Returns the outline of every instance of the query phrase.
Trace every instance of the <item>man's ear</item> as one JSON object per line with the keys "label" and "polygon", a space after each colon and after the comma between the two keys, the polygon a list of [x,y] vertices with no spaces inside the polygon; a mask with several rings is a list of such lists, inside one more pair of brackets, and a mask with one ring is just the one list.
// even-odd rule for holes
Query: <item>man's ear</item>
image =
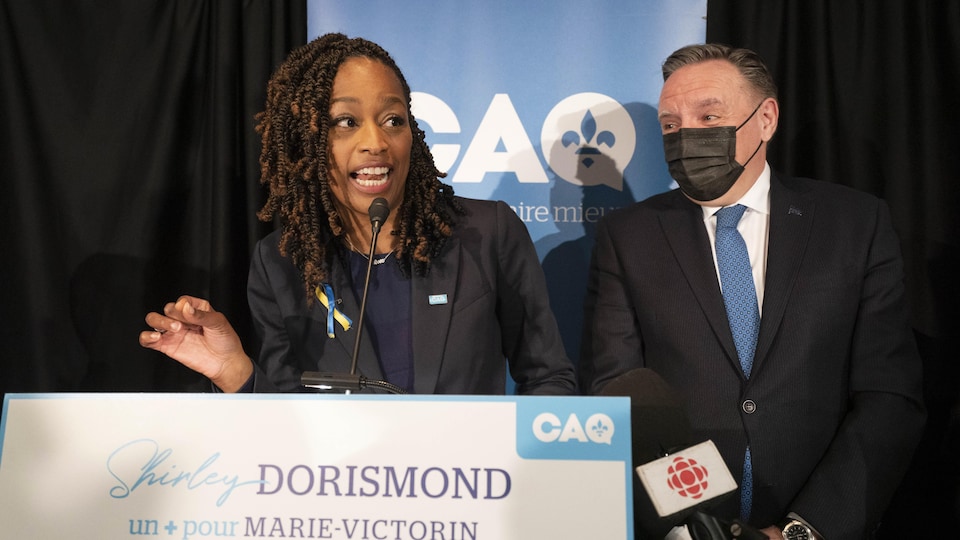
{"label": "man's ear", "polygon": [[779,104],[775,98],[767,97],[761,105],[758,111],[762,121],[761,136],[763,141],[769,141],[773,136],[778,126],[779,114]]}

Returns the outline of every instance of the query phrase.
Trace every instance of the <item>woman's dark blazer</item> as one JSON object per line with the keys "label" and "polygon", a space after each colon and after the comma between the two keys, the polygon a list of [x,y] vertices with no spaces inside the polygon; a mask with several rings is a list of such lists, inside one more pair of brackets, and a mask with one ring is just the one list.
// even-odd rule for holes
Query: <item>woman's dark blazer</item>
{"label": "woman's dark blazer", "polygon": [[[465,210],[439,255],[432,261],[428,275],[411,277],[412,340],[414,361],[414,391],[419,394],[505,394],[508,367],[520,394],[575,394],[576,380],[572,363],[567,359],[549,303],[543,271],[526,227],[506,203],[459,198]],[[261,347],[255,370],[254,392],[299,391],[303,371],[349,372],[357,324],[346,328],[335,322],[335,338],[327,335],[327,309],[317,299],[308,307],[302,282],[294,265],[278,251],[279,231],[261,240],[253,253],[248,284],[248,299]],[[337,309],[356,322],[360,308],[346,267],[336,255],[326,277],[336,296]],[[362,334],[357,371],[372,381],[384,378],[367,331]]]}

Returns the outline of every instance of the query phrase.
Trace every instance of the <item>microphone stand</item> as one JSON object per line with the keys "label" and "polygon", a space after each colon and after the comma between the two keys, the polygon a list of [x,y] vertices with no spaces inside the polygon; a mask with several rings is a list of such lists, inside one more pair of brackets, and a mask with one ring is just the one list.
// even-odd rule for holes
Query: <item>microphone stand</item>
{"label": "microphone stand", "polygon": [[367,262],[366,274],[362,292],[358,323],[353,352],[351,361],[350,374],[352,375],[357,372],[357,365],[363,327],[368,294],[369,285],[378,237],[381,229],[382,223],[387,218],[385,213],[381,219],[376,207],[378,201],[384,201],[384,206],[389,214],[389,208],[385,206],[385,202],[382,198],[378,198],[371,205],[369,210],[372,230],[372,235]]}
{"label": "microphone stand", "polygon": [[326,372],[304,372],[301,377],[301,385],[324,390],[344,390],[345,394],[362,390],[368,387],[377,387],[394,394],[406,394],[404,389],[385,381],[371,380],[362,375],[357,374],[357,366],[369,286],[376,246],[381,227],[388,217],[390,210],[385,198],[377,198],[372,203],[368,211],[371,220],[372,234],[365,279],[362,293],[359,316],[350,370],[348,374]]}
{"label": "microphone stand", "polygon": [[301,385],[307,387],[323,390],[343,390],[346,395],[354,392],[358,392],[368,387],[379,388],[393,394],[407,394],[405,390],[388,382],[380,380],[372,380],[362,375],[326,372],[304,372],[301,377]]}

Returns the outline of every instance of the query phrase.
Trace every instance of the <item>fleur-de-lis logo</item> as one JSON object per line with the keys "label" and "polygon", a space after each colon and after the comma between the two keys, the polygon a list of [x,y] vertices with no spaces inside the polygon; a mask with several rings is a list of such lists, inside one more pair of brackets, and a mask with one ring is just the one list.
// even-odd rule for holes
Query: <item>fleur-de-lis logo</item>
{"label": "fleur-de-lis logo", "polygon": [[602,419],[598,419],[594,425],[590,426],[590,429],[594,436],[590,438],[593,440],[601,440],[605,438],[610,430],[610,426],[604,423]]}
{"label": "fleur-de-lis logo", "polygon": [[609,96],[596,93],[585,92],[569,96],[556,105],[545,118],[541,135],[541,147],[552,171],[560,178],[574,185],[587,186],[605,185],[618,191],[623,191],[623,174],[634,155],[637,143],[637,128],[631,115],[624,106]]}
{"label": "fleur-de-lis logo", "polygon": [[[566,131],[563,135],[561,141],[564,147],[577,146],[575,153],[584,157],[580,159],[581,163],[588,168],[594,163],[594,159],[589,155],[597,155],[601,154],[599,146],[604,145],[611,149],[615,144],[616,138],[612,131],[604,130],[597,133],[598,129],[597,122],[589,108],[585,113],[580,126],[581,133],[571,130]],[[596,142],[593,141],[596,134]],[[582,133],[583,139],[580,138]],[[581,144],[581,140],[585,141]]]}

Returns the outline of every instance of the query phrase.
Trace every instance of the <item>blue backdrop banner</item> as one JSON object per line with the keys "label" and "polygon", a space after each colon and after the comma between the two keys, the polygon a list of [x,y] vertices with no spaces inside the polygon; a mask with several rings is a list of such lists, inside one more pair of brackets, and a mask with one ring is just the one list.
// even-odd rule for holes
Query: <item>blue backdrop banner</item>
{"label": "blue backdrop banner", "polygon": [[664,159],[656,109],[661,84],[660,65],[674,49],[706,39],[706,0],[608,0],[588,3],[570,0],[456,2],[442,1],[366,1],[310,0],[308,4],[308,37],[335,31],[376,41],[393,55],[413,90],[414,113],[425,132],[439,169],[448,172],[447,181],[460,196],[505,200],[527,224],[547,276],[551,299],[569,356],[578,360],[583,302],[594,225],[605,213],[673,187]]}

